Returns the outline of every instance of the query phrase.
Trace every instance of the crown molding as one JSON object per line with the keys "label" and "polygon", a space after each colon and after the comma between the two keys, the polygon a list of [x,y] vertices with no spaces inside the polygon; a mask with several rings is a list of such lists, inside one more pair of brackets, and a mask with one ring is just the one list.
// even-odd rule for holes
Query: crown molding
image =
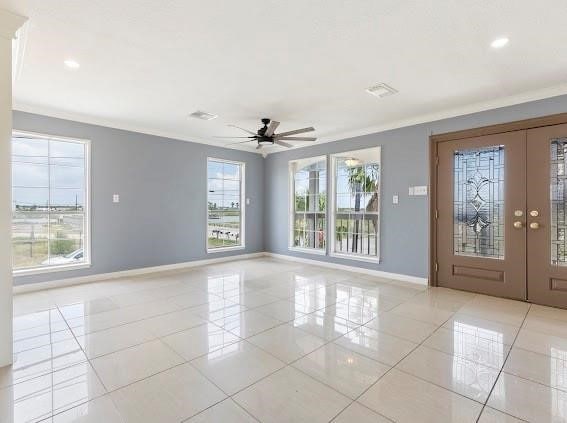
{"label": "crown molding", "polygon": [[[383,125],[368,127],[346,132],[342,132],[334,136],[320,137],[317,142],[317,145],[366,135],[373,134],[406,127],[477,113],[521,104],[559,96],[567,94],[567,83],[562,84],[505,97],[495,98],[484,102],[480,102],[458,107],[446,109],[438,112],[416,116],[411,118],[389,122]],[[314,145],[295,146],[294,149],[308,148]],[[275,154],[284,152],[280,150],[268,152],[267,154]]]}
{"label": "crown molding", "polygon": [[496,98],[486,101],[448,109],[438,112],[421,115],[380,125],[363,128],[357,130],[341,132],[332,136],[320,137],[315,145],[306,145],[293,147],[285,150],[275,150],[269,147],[261,150],[243,148],[239,145],[231,146],[223,145],[209,139],[198,137],[190,137],[185,134],[180,134],[146,128],[137,125],[118,123],[112,120],[75,113],[57,110],[50,108],[22,103],[14,99],[14,110],[42,115],[79,122],[146,134],[178,140],[215,146],[216,147],[248,152],[262,155],[265,159],[267,155],[280,153],[294,149],[302,149],[322,144],[401,128],[491,110],[554,97],[567,94],[567,83],[506,97]]}
{"label": "crown molding", "polygon": [[20,102],[14,98],[13,106],[13,110],[40,115],[87,124],[101,126],[109,128],[132,132],[160,137],[167,138],[174,140],[208,145],[216,147],[235,150],[262,155],[262,153],[255,150],[243,148],[237,145],[231,146],[224,145],[218,141],[212,141],[208,139],[200,137],[189,136],[172,132],[150,129],[139,125],[120,123],[111,119],[101,118],[78,113],[63,111],[46,107],[28,104]]}
{"label": "crown molding", "polygon": [[29,18],[16,14],[4,9],[0,9],[0,37],[10,40],[14,38],[17,31]]}

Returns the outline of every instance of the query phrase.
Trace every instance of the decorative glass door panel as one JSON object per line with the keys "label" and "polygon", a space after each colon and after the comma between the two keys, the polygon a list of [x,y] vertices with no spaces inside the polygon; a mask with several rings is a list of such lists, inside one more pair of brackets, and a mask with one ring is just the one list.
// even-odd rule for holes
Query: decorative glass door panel
{"label": "decorative glass door panel", "polygon": [[504,259],[504,235],[505,231],[504,202],[504,149],[502,145],[474,149],[454,152],[454,251],[455,255],[486,257]]}
{"label": "decorative glass door panel", "polygon": [[442,286],[513,298],[526,299],[525,241],[526,237],[525,219],[526,195],[525,191],[526,131],[521,131],[441,142],[437,146],[438,161],[436,190],[438,212],[436,237],[437,259],[437,284]]}
{"label": "decorative glass door panel", "polygon": [[567,124],[562,124],[532,129],[527,132],[527,155],[528,159],[527,198],[527,280],[528,299],[536,303],[567,308],[567,165]]}
{"label": "decorative glass door panel", "polygon": [[489,135],[467,137],[466,131],[442,135],[434,141],[432,151],[436,158],[432,191],[434,195],[433,254],[434,258],[432,276],[436,285],[533,302],[539,304],[567,308],[567,114],[541,118],[504,125],[501,133],[493,133],[494,127],[472,130],[470,134],[489,133]]}
{"label": "decorative glass door panel", "polygon": [[567,240],[566,236],[567,230],[567,200],[566,191],[567,177],[566,168],[567,146],[567,138],[557,139],[551,141],[550,172],[550,187],[551,227],[551,264],[556,265],[567,266]]}

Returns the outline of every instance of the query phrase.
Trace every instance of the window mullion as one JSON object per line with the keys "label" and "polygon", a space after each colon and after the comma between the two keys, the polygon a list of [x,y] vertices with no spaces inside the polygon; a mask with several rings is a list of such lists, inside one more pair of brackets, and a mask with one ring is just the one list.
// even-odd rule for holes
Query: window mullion
{"label": "window mullion", "polygon": [[48,205],[47,216],[48,220],[47,231],[47,255],[48,261],[51,265],[51,140],[47,140],[47,154],[48,176]]}

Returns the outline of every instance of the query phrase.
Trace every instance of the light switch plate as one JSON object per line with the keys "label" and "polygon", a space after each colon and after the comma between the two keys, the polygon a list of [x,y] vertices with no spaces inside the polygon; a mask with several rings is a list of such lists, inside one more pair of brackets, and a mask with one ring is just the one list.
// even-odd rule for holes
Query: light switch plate
{"label": "light switch plate", "polygon": [[414,189],[414,195],[419,196],[426,196],[428,193],[428,187],[426,186],[415,186]]}
{"label": "light switch plate", "polygon": [[250,198],[246,198],[245,203],[247,204],[245,205],[250,205]]}
{"label": "light switch plate", "polygon": [[413,186],[409,187],[409,196],[427,196],[428,191],[428,187],[426,185],[424,186]]}
{"label": "light switch plate", "polygon": [[119,194],[113,194],[113,203],[118,203],[120,202],[120,198]]}
{"label": "light switch plate", "polygon": [[398,204],[399,203],[399,199],[398,195],[393,195],[392,203],[394,204]]}

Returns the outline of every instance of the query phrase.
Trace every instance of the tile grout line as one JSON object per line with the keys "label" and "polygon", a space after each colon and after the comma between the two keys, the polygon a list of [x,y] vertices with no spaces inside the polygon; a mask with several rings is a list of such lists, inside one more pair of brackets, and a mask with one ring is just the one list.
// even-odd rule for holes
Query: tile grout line
{"label": "tile grout line", "polygon": [[[377,381],[372,384],[367,388],[358,396],[352,401],[354,402],[358,403],[358,400],[367,392],[378,383],[399,364],[407,357],[419,348],[428,339],[432,336],[445,324],[454,317],[458,310],[454,312],[442,323],[426,338],[419,343],[410,351],[399,360],[384,373]],[[469,398],[445,388],[432,383],[434,385],[439,387],[445,390],[461,396],[465,398],[471,399]],[[349,407],[352,403],[351,403],[331,419],[331,421],[336,418]],[[475,294],[467,303],[471,301],[477,296]],[[431,383],[421,378],[418,378],[426,382]],[[383,416],[391,420],[388,416]],[[372,411],[377,412],[376,410],[372,409]],[[463,304],[460,308],[461,308],[465,305]],[[409,375],[415,377],[417,376],[411,375]],[[379,331],[377,332],[384,333]],[[395,370],[402,371],[397,369]],[[378,413],[379,415],[383,414]],[[407,374],[407,372],[403,372]]]}
{"label": "tile grout line", "polygon": [[[492,395],[493,391],[501,376],[507,361],[511,353],[515,343],[524,324],[526,320],[532,305],[533,304],[529,303],[528,309],[516,334],[513,341],[511,346],[503,362],[502,366],[494,383],[489,393],[485,402],[484,403],[480,414],[475,423],[479,423],[480,417],[484,411],[487,406],[489,400]],[[506,412],[505,411],[504,414],[511,415]],[[520,420],[524,420],[521,417]],[[497,411],[502,411],[501,409]],[[516,417],[517,416],[511,416]],[[493,407],[488,407],[491,408]]]}
{"label": "tile grout line", "polygon": [[[314,350],[305,354],[294,360],[288,363],[284,362],[282,367],[247,386],[243,388],[231,395],[227,395],[226,393],[210,380],[195,367],[191,362],[206,355],[210,353],[206,353],[194,358],[189,361],[182,357],[180,357],[184,362],[174,366],[173,366],[162,371],[146,377],[138,381],[133,382],[129,384],[109,392],[102,382],[96,371],[92,365],[91,360],[85,355],[87,361],[92,368],[104,387],[108,394],[115,391],[126,387],[159,374],[180,366],[185,364],[189,364],[193,368],[197,370],[205,379],[211,383],[227,396],[226,398],[204,409],[192,416],[188,417],[185,421],[201,413],[223,401],[229,398],[235,404],[247,413],[251,415],[251,414],[237,402],[232,398],[235,396],[245,390],[278,372],[285,369],[287,367],[292,367],[296,370],[300,372],[311,379],[328,387],[341,395],[345,396],[344,394],[330,386],[324,383],[319,381],[313,377],[299,369],[294,367],[293,364],[318,350],[323,348],[328,345],[332,343],[353,353],[353,354],[357,354],[376,362],[386,365],[390,367],[380,378],[369,387],[361,394],[353,400],[342,410],[336,416],[332,417],[335,418],[342,413],[345,409],[349,407],[355,402],[363,395],[383,377],[394,368],[399,365],[401,361],[402,361],[415,351],[415,350],[421,346],[442,327],[448,321],[456,314],[458,310],[453,312],[449,318],[445,322],[440,325],[427,337],[419,343],[409,352],[403,357],[393,366],[391,366],[378,360],[376,360],[361,354],[335,343],[339,339],[349,333],[363,326],[368,327],[367,325],[370,321],[363,324],[356,324],[356,327],[349,330],[344,334],[339,337],[329,341],[322,339],[326,342]],[[263,333],[284,325],[288,325],[294,328],[311,335],[316,336],[298,327],[293,326],[291,323],[296,319],[285,321],[281,321],[278,325],[271,327],[259,332],[252,335],[247,338],[243,338],[229,331],[228,332],[240,339],[234,343],[244,341],[253,346],[261,350],[267,354],[279,360],[281,360],[269,352],[265,350],[261,347],[254,344],[248,340],[253,337],[259,335]],[[522,324],[518,330],[515,337],[510,349],[507,354],[503,364],[499,371],[496,381],[492,387],[482,408],[477,420],[481,417],[484,410],[487,405],[489,399],[499,378],[504,371],[504,366],[509,357],[511,353],[512,347],[514,346],[517,339],[520,331],[527,317],[528,313],[525,314]],[[168,336],[210,323],[218,327],[218,325],[213,322],[203,318],[203,323],[184,329],[179,330],[170,334],[162,336],[157,336],[151,340],[115,351],[116,352],[126,349],[135,347],[147,342],[158,340],[162,341],[161,340],[167,336]],[[146,318],[105,329],[102,330],[102,331],[111,329],[117,327],[126,325],[162,316],[189,309],[193,307],[199,307],[200,305],[184,308],[183,308],[166,312],[167,313],[160,314]],[[73,337],[69,339],[74,339],[74,341],[78,343],[81,350],[84,355],[84,351],[77,338],[76,335],[71,328],[67,320],[61,311],[59,304],[55,304],[55,308],[62,317],[66,325],[70,331],[72,336]],[[272,304],[278,301],[287,301],[291,303],[290,299],[293,299],[293,297],[288,297],[283,299],[278,297],[277,299],[270,303],[265,304],[252,308],[245,311],[257,310],[256,309],[266,305]],[[435,384],[419,377],[412,375],[412,376],[425,381],[432,384],[440,387],[440,388],[461,396],[470,400],[472,399],[456,392],[451,391],[451,390]],[[418,292],[411,297],[403,300],[401,304],[409,302],[413,298],[421,293],[426,292],[430,288],[426,288],[425,290]],[[338,304],[340,302],[338,301],[334,303],[320,309],[315,310],[309,313],[305,313],[304,316],[315,313],[322,310],[327,307]],[[161,342],[174,353],[178,355],[176,351],[164,341]],[[374,329],[378,332],[390,335],[405,340],[405,338],[401,338],[395,335],[390,334]],[[231,300],[222,296],[217,295],[219,298],[219,300],[224,300],[231,301]],[[253,293],[257,292],[261,292],[261,288],[249,291]],[[265,276],[259,276],[250,280],[261,279]],[[268,314],[260,311],[257,312],[268,316],[274,318]],[[80,363],[77,363],[66,366],[59,370],[75,365]],[[49,336],[51,341],[53,337],[53,333],[50,332]],[[361,406],[368,409],[363,403],[357,403]],[[202,291],[206,292],[211,295],[216,295],[204,290]],[[54,374],[54,369],[52,367],[51,374]],[[409,374],[402,370],[398,369],[396,370]],[[49,343],[52,349],[53,342]],[[150,289],[159,289],[159,287],[154,288],[147,288]],[[332,285],[335,285],[340,282],[336,282]],[[408,317],[408,319],[416,320],[418,319],[413,319]],[[165,300],[166,298],[155,301]],[[95,331],[94,334],[101,331]],[[331,286],[329,285],[325,285],[325,287]],[[226,330],[222,326],[221,329]],[[95,358],[105,356],[102,355]],[[547,386],[547,385],[539,383],[542,385]],[[74,407],[78,406],[75,403]],[[388,309],[383,312],[389,311]],[[435,348],[432,349],[439,351]],[[444,351],[440,351],[446,354]],[[47,309],[50,310],[55,310],[53,309]],[[241,305],[243,304],[235,303]],[[85,336],[89,334],[85,334]],[[391,308],[394,309],[395,307]]]}
{"label": "tile grout line", "polygon": [[[105,395],[108,395],[118,390],[126,387],[149,378],[157,375],[158,374],[165,372],[173,368],[178,367],[184,364],[189,364],[194,368],[201,373],[196,367],[182,357],[180,357],[184,362],[179,364],[163,370],[159,372],[148,376],[144,378],[137,381],[135,381],[129,384],[115,389],[116,390],[109,391],[106,387],[102,381],[102,380],[96,371],[96,370],[92,364],[91,361],[86,355],[82,347],[76,338],[75,334],[70,327],[65,317],[61,311],[60,310],[58,305],[56,305],[57,310],[70,330],[73,336],[73,338],[77,343],[85,355],[85,357],[90,366],[93,370],[99,379],[101,383],[107,392]],[[293,367],[290,365],[302,358],[312,353],[313,351],[307,354],[306,354],[290,363],[291,364],[285,364],[287,363],[283,362],[278,358],[272,355],[272,354],[253,344],[246,339],[234,334],[235,333],[229,332],[241,340],[234,343],[238,342],[245,341],[252,346],[260,349],[276,359],[284,364],[284,366],[271,373],[247,386],[234,393],[234,394],[229,396],[232,400],[232,397],[249,388],[255,384],[279,371],[284,369],[287,367]],[[356,325],[356,326],[337,338],[327,342],[323,345],[319,348],[321,348],[331,343],[351,332],[363,326],[369,322],[367,322],[364,324],[360,324],[352,322],[347,319],[343,319],[350,322]],[[287,322],[281,322],[280,324],[273,327],[260,332],[249,337],[248,338],[258,335],[262,333],[283,325],[285,324],[289,324],[289,323],[294,320],[291,320]],[[304,314],[305,315],[312,314],[322,310],[328,307],[334,306],[335,305],[339,303],[340,302],[336,302],[332,304],[329,304],[325,307],[323,307],[314,311],[310,313]],[[304,374],[311,379],[326,386],[329,386],[315,379],[311,376],[294,367],[292,368]],[[175,312],[185,310],[183,309],[179,310],[174,310],[174,311],[144,319],[141,320],[145,320],[150,319],[152,318],[161,316],[167,314],[173,313]],[[212,381],[203,374],[202,374],[205,378],[224,393],[227,395],[225,392]],[[116,352],[128,349],[137,346],[144,344],[142,343],[143,344],[138,344],[133,346],[127,347],[123,349],[116,351]],[[221,327],[220,327],[212,321],[210,321],[206,320],[206,323],[210,323],[213,324],[223,330],[227,330]],[[333,390],[339,394],[348,398],[343,394],[332,387],[328,387]],[[192,361],[204,356],[208,354],[209,353],[206,353],[202,355],[191,360]],[[163,342],[161,343],[165,344],[170,349],[172,349],[167,343]],[[323,286],[326,287],[332,285],[336,285],[336,283],[334,284],[327,285]],[[409,301],[409,299],[405,299],[407,300],[403,300],[403,302]],[[129,324],[131,324],[127,323],[123,325],[119,325],[119,326],[123,326]],[[172,351],[177,355],[179,355],[176,351]],[[389,366],[385,363],[384,363],[378,362],[387,366]],[[242,408],[237,402],[233,400],[233,401],[237,404]],[[161,341],[161,338],[156,338],[152,340],[160,339]],[[88,400],[85,402],[81,404],[83,404],[90,401]],[[414,296],[419,294],[420,293],[416,293]],[[162,299],[158,300],[155,301],[157,301],[164,300]],[[139,322],[137,321],[135,322],[130,322],[133,323]],[[290,296],[287,300],[289,301]],[[201,305],[197,305],[196,307],[200,306]],[[385,310],[384,312],[388,311],[389,310]],[[371,359],[371,360],[376,361],[378,360],[375,360]],[[91,333],[97,333],[95,332],[97,331],[93,332]],[[242,313],[238,313],[236,314],[240,314]],[[393,336],[397,338],[399,337]],[[152,341],[148,341],[146,342],[150,342]],[[93,400],[95,399],[97,398],[93,398]],[[413,295],[412,297],[409,298],[413,298]],[[392,309],[395,308],[394,306]],[[204,303],[207,304],[209,303]],[[201,316],[196,316],[199,317]],[[111,329],[113,328],[108,328]],[[107,330],[109,329],[104,329]]]}

